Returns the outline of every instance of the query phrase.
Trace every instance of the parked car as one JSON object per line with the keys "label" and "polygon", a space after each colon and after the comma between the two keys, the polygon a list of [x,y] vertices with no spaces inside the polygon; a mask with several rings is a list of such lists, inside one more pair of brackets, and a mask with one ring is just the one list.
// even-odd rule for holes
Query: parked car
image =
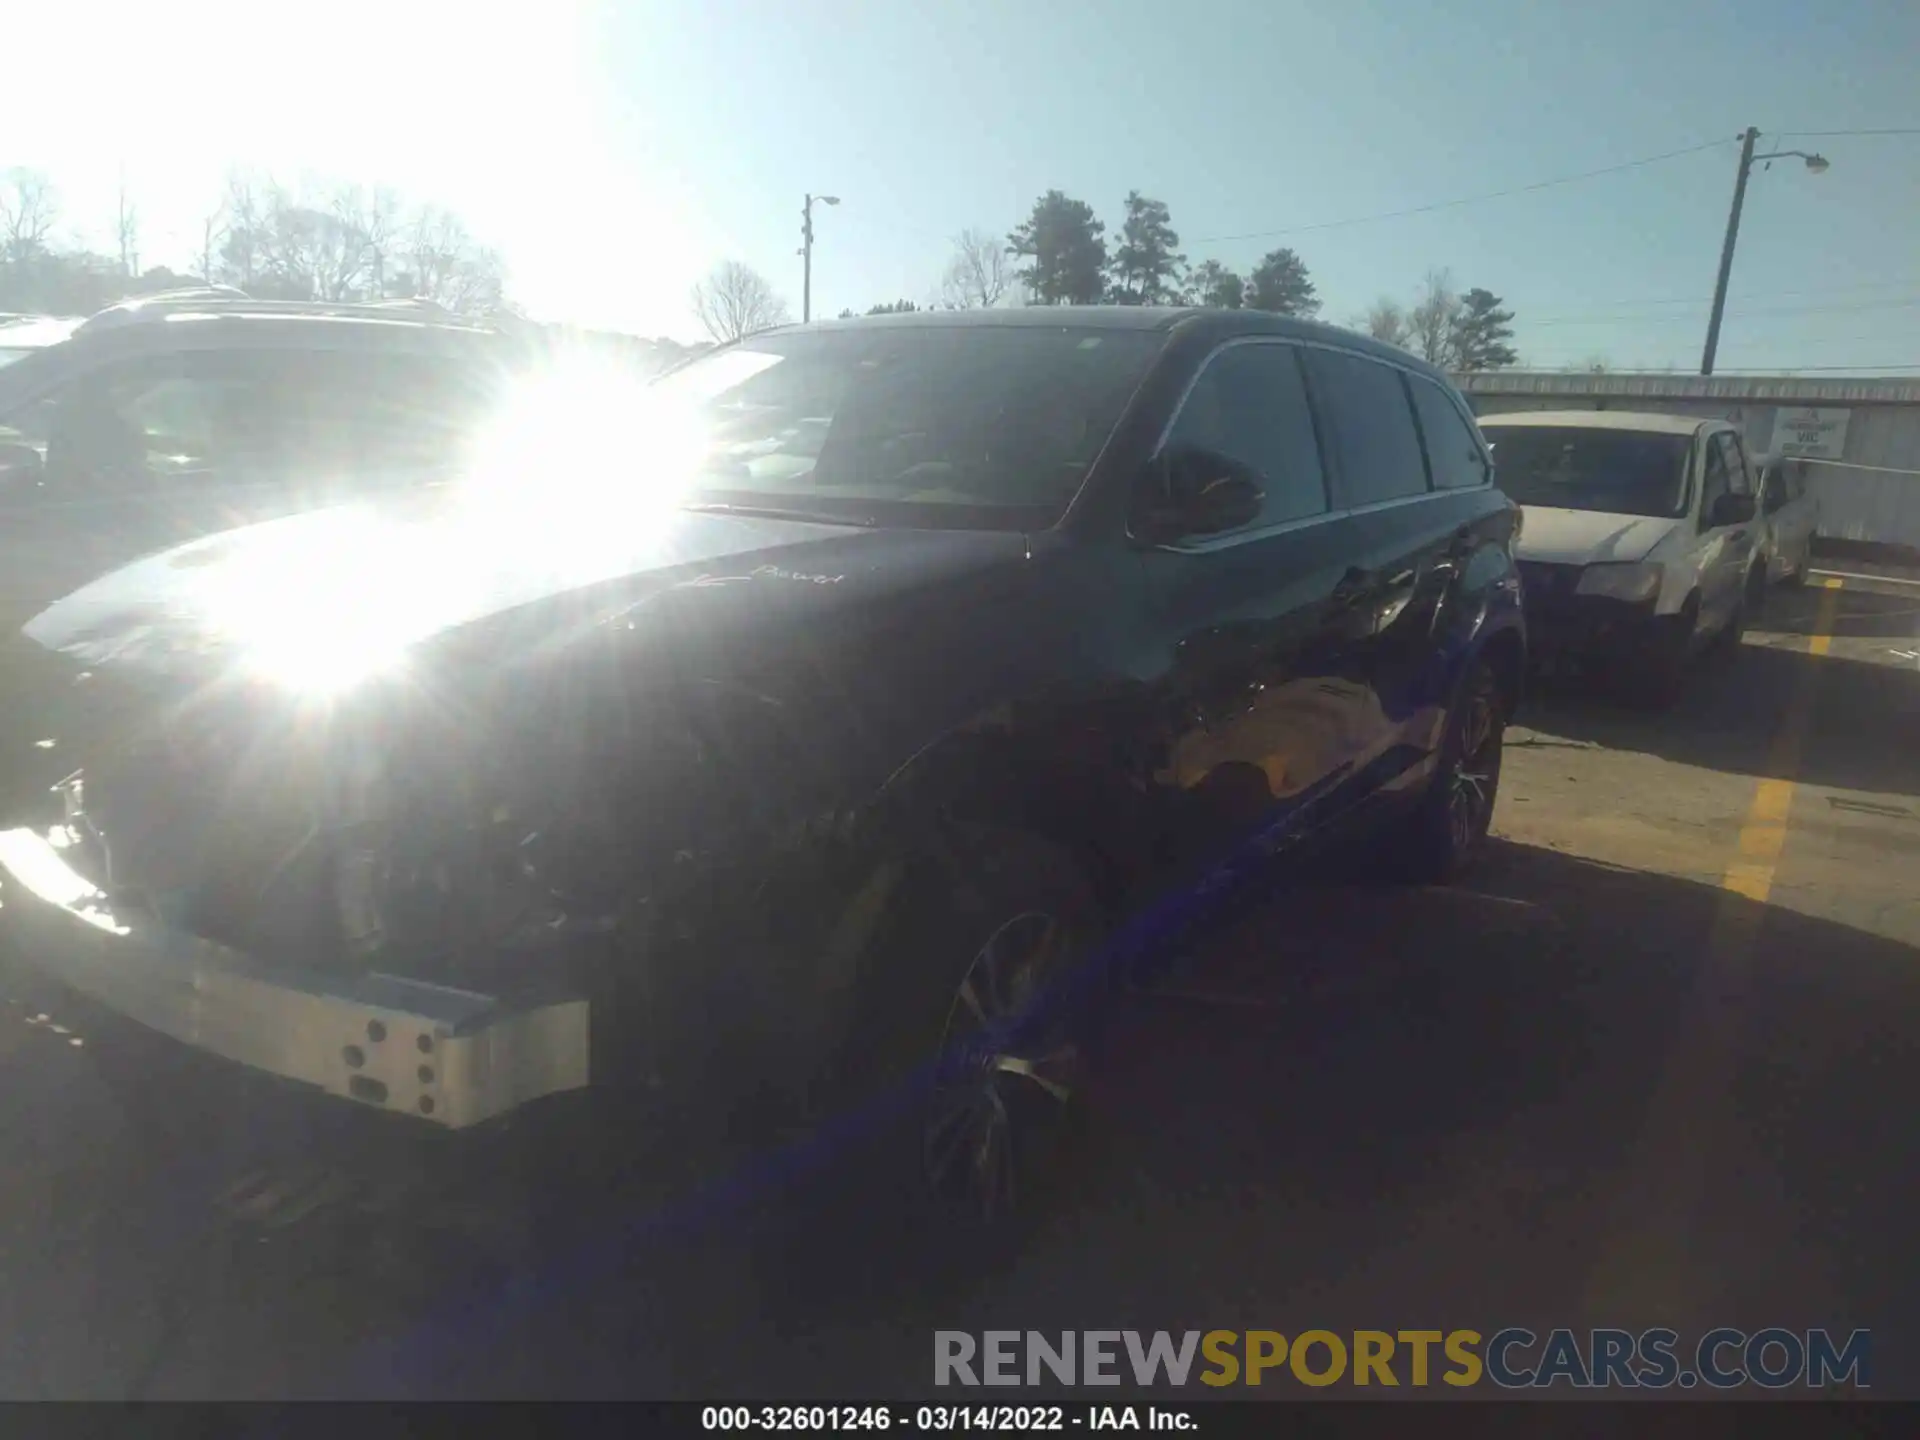
{"label": "parked car", "polygon": [[637,1094],[808,1119],[930,1073],[898,1135],[918,1198],[990,1215],[1015,1193],[1011,1176],[1073,1100],[1084,987],[1112,960],[1115,930],[1255,853],[1290,859],[1356,836],[1391,874],[1445,880],[1481,849],[1499,786],[1502,734],[1525,670],[1513,518],[1461,396],[1428,364],[1349,332],[1254,313],[1036,308],[890,317],[778,330],[723,347],[630,394],[530,387],[499,474],[402,503],[362,504],[235,530],[158,554],[76,591],[32,620],[27,635],[85,675],[59,816],[0,834],[0,915],[44,974],[175,1040],[371,1108],[458,1130]]}
{"label": "parked car", "polygon": [[1803,584],[1811,563],[1811,546],[1818,529],[1819,507],[1817,498],[1806,488],[1806,461],[1795,456],[1773,455],[1760,462],[1760,506],[1764,527],[1764,542],[1768,581],[1795,586]]}
{"label": "parked car", "polygon": [[0,328],[0,616],[10,630],[51,600],[139,554],[237,524],[321,506],[380,485],[412,484],[445,462],[470,415],[485,408],[509,340],[497,331],[420,304],[339,305],[256,301],[226,287],[158,294],[117,305],[89,318],[31,320]]}
{"label": "parked car", "polygon": [[1492,448],[1500,488],[1522,508],[1522,530],[1516,549],[1525,586],[1531,652],[1544,663],[1565,661],[1613,668],[1652,701],[1674,700],[1691,660],[1709,641],[1737,642],[1764,595],[1765,561],[1755,482],[1738,430],[1725,422],[1678,415],[1601,411],[1515,412],[1479,418]]}

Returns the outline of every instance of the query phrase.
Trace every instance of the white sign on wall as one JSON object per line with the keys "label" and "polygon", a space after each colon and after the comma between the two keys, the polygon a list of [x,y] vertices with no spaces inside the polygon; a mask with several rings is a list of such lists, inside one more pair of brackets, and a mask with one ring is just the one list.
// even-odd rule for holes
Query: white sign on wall
{"label": "white sign on wall", "polygon": [[1844,408],[1782,408],[1776,410],[1771,448],[1776,453],[1832,460],[1842,459],[1850,412]]}

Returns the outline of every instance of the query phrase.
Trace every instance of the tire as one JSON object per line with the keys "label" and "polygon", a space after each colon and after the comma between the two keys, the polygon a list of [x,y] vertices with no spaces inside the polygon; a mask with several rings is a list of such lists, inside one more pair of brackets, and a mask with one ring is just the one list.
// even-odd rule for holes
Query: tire
{"label": "tire", "polygon": [[1713,637],[1709,647],[1716,662],[1724,663],[1738,656],[1749,624],[1762,611],[1766,592],[1766,573],[1763,565],[1748,571],[1741,594],[1726,622]]}
{"label": "tire", "polygon": [[879,1100],[901,1102],[856,1166],[865,1201],[884,1206],[915,1233],[917,1248],[963,1266],[1013,1248],[1063,1184],[1085,1100],[1081,1089],[1107,977],[1092,968],[1105,927],[1092,881],[1076,858],[1062,847],[1021,831],[953,826],[938,850],[917,860],[861,966],[857,1000],[832,1061],[826,1089],[840,1112]]}
{"label": "tire", "polygon": [[1390,851],[1388,877],[1403,883],[1436,884],[1449,883],[1464,874],[1483,850],[1497,798],[1507,718],[1497,678],[1484,659],[1476,659],[1462,680],[1451,705],[1436,769],[1407,826]]}

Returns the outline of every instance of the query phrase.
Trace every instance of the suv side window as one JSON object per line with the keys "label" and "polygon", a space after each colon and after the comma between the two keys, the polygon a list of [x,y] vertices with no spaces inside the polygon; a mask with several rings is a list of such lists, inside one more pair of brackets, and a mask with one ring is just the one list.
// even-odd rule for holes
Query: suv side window
{"label": "suv side window", "polygon": [[277,400],[283,444],[290,464],[348,469],[367,480],[437,471],[458,461],[465,444],[496,398],[492,369],[451,356],[397,352],[314,351],[278,355]]}
{"label": "suv side window", "polygon": [[1425,463],[1405,384],[1397,368],[1350,352],[1315,349],[1305,353],[1316,409],[1326,435],[1340,484],[1343,509],[1420,495],[1429,489]]}
{"label": "suv side window", "polygon": [[1702,531],[1712,527],[1711,516],[1719,497],[1729,492],[1730,484],[1724,449],[1716,434],[1703,437],[1704,461],[1699,527]]}
{"label": "suv side window", "polygon": [[1489,473],[1485,452],[1455,405],[1440,386],[1425,377],[1410,375],[1408,381],[1424,441],[1434,487],[1439,489],[1472,488],[1488,483]]}
{"label": "suv side window", "polygon": [[220,416],[234,408],[230,398],[217,394],[218,382],[196,372],[195,355],[169,354],[110,363],[74,378],[31,406],[14,423],[29,439],[44,445],[48,489],[72,497],[152,494],[209,477],[217,455],[230,452],[218,438]]}
{"label": "suv side window", "polygon": [[1258,525],[1270,525],[1326,513],[1331,508],[1297,347],[1281,343],[1232,344],[1210,358],[1185,400],[1169,434],[1169,446],[1189,445],[1209,449],[1251,466],[1258,472],[1266,497]]}
{"label": "suv side window", "polygon": [[156,497],[217,483],[308,477],[329,484],[435,468],[455,458],[457,444],[488,402],[482,367],[447,356],[347,351],[225,350],[185,351],[114,362],[85,373],[0,422],[12,426],[45,452],[48,489],[72,498],[143,494]]}

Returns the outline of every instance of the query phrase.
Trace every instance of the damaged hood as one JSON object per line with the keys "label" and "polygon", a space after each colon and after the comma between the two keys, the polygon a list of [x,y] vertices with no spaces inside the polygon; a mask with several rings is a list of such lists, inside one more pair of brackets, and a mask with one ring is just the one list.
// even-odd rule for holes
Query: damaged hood
{"label": "damaged hood", "polygon": [[1683,521],[1666,517],[1647,517],[1528,504],[1521,506],[1523,517],[1521,534],[1515,545],[1515,555],[1525,560],[1577,564],[1642,560]]}
{"label": "damaged hood", "polygon": [[515,513],[465,509],[457,499],[431,494],[394,505],[335,508],[228,531],[146,557],[59,599],[23,627],[29,640],[87,666],[127,666],[155,672],[197,672],[239,660],[292,683],[336,686],[376,670],[417,646],[458,632],[525,646],[621,620],[666,591],[726,590],[729,609],[810,611],[879,597],[1026,555],[1026,538],[1016,533],[862,528],[845,524],[660,508],[584,513],[522,505]]}

